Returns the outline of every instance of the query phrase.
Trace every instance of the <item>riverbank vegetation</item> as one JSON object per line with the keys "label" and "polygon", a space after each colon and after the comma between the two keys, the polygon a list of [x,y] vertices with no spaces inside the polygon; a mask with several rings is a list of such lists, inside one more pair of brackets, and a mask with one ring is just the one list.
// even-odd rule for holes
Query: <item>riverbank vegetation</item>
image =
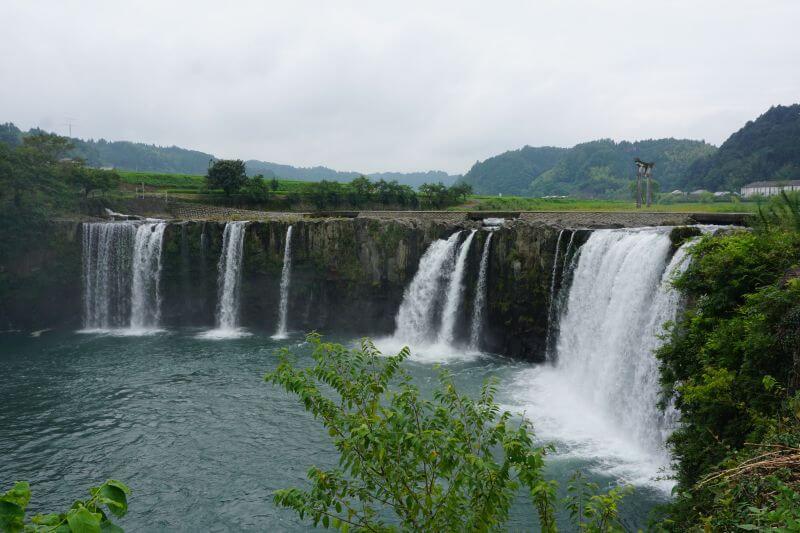
{"label": "riverbank vegetation", "polygon": [[83,161],[64,158],[71,146],[67,139],[52,134],[38,134],[25,137],[18,145],[12,146],[0,142],[0,240],[3,244],[0,248],[0,299],[4,296],[8,288],[7,279],[13,257],[30,247],[36,236],[45,233],[42,228],[53,219],[72,214],[86,209],[90,196],[106,193],[117,189],[120,179],[116,172],[87,167]]}
{"label": "riverbank vegetation", "polygon": [[738,230],[722,236],[706,236],[691,250],[693,261],[685,273],[674,282],[692,303],[672,330],[669,341],[659,351],[664,389],[675,394],[675,405],[681,415],[681,424],[670,438],[677,474],[676,501],[668,507],[668,520],[659,527],[675,531],[792,530],[800,529],[800,231],[800,212],[798,198],[785,195],[774,200],[762,210],[760,225],[753,231]]}

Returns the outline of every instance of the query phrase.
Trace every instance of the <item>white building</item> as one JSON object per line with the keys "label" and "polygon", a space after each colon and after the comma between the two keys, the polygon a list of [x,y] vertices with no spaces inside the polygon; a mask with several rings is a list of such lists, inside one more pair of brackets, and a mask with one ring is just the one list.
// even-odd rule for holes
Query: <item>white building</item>
{"label": "white building", "polygon": [[745,198],[755,195],[770,196],[779,194],[781,190],[790,191],[796,191],[800,192],[800,180],[792,180],[790,181],[764,181],[754,182],[744,185],[741,189],[741,196]]}

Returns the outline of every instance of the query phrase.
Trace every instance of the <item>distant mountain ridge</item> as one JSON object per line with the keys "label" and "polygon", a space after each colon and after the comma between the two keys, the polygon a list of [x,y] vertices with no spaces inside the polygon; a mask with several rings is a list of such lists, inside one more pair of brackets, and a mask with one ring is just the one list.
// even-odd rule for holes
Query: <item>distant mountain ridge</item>
{"label": "distant mountain ridge", "polygon": [[[734,133],[718,148],[703,141],[669,138],[644,140],[632,142],[603,139],[582,143],[570,148],[525,146],[476,162],[464,176],[455,176],[439,171],[405,173],[391,172],[366,174],[375,179],[394,180],[410,186],[441,181],[448,185],[458,180],[471,185],[475,193],[529,196],[565,195],[605,198],[630,198],[630,187],[635,176],[634,157],[655,162],[654,177],[663,192],[678,189],[686,191],[702,188],[713,191],[736,190],[747,182],[772,180],[783,181],[800,179],[800,104],[775,106]],[[163,147],[134,142],[72,139],[75,145],[74,156],[83,157],[91,166],[113,166],[120,169],[175,173],[204,174],[214,155],[178,147]],[[321,166],[306,168],[249,159],[246,163],[248,174],[308,181],[350,181],[362,174],[354,171],[339,171]],[[0,142],[19,144],[24,134],[11,123],[0,124]]]}
{"label": "distant mountain ridge", "polygon": [[699,159],[692,164],[681,183],[713,190],[729,189],[737,190],[746,183],[757,181],[784,181],[800,179],[800,103],[788,106],[773,106],[754,121],[749,121],[739,130],[730,136],[715,153]]}
{"label": "distant mountain ridge", "polygon": [[633,142],[604,139],[579,144],[571,148],[539,147],[526,146],[519,150],[510,151],[477,163],[463,176],[462,181],[471,185],[477,194],[508,194],[529,196],[570,195],[596,197],[628,197],[631,178],[636,175],[633,160],[636,156],[644,160],[656,162],[655,176],[664,190],[674,187],[683,177],[689,167],[694,161],[715,151],[715,147],[702,141],[669,138]]}
{"label": "distant mountain ridge", "polygon": [[[72,156],[84,158],[88,165],[98,167],[109,166],[123,170],[158,172],[168,173],[205,174],[210,161],[218,158],[211,154],[174,146],[166,147],[126,141],[86,140],[71,137],[74,148]],[[402,184],[417,186],[423,183],[443,181],[447,186],[453,183],[461,176],[452,176],[442,171],[414,172],[407,173],[397,172],[386,172],[369,174],[352,171],[339,171],[322,166],[305,168],[256,160],[248,160],[245,164],[249,175],[262,174],[266,177],[275,176],[286,179],[306,181],[348,181],[365,174],[375,179],[396,180]],[[19,144],[25,133],[11,123],[0,124],[0,142],[14,145]],[[27,133],[33,133],[42,130],[32,129]]]}

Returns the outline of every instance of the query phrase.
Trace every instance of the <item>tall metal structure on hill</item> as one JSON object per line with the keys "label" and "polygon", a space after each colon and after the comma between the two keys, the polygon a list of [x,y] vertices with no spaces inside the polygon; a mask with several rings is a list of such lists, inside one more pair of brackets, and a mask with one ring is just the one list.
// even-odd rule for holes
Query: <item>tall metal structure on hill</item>
{"label": "tall metal structure on hill", "polygon": [[650,207],[652,204],[652,189],[651,184],[652,170],[655,165],[655,162],[645,162],[637,157],[634,160],[637,170],[636,208],[642,208],[642,179],[646,179],[646,207]]}

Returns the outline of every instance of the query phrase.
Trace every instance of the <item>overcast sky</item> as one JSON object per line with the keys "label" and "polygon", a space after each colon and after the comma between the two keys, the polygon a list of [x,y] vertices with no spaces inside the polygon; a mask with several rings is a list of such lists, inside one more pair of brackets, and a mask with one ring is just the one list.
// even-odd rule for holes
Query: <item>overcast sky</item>
{"label": "overcast sky", "polygon": [[441,169],[454,173],[464,173],[475,161],[525,144],[567,146],[596,138],[637,139],[671,136],[703,139],[716,144],[772,105],[800,102],[800,0],[640,0],[489,2],[380,1],[162,2],[3,0],[0,4],[0,122],[12,121],[24,129],[36,126],[66,134],[67,118],[72,118],[75,137],[138,141],[199,149],[223,157],[252,158],[302,166],[321,165],[362,172]]}

